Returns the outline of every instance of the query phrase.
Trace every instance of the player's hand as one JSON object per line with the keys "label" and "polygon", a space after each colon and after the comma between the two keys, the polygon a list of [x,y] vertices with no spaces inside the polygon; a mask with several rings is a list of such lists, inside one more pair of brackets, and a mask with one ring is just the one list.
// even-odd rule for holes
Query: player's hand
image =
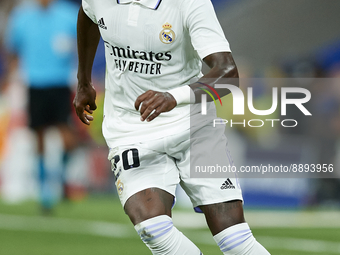
{"label": "player's hand", "polygon": [[141,121],[148,120],[146,121],[151,121],[160,115],[161,113],[171,111],[177,104],[176,100],[175,99],[170,93],[164,92],[164,93],[151,90],[149,90],[138,97],[135,102],[135,109],[140,111],[141,117]]}
{"label": "player's hand", "polygon": [[73,104],[75,108],[76,112],[77,115],[82,122],[87,125],[90,125],[90,121],[93,121],[93,117],[94,116],[88,115],[93,113],[93,112],[97,107],[95,102],[96,96],[96,92],[94,87],[90,84],[78,84],[76,95],[73,101]]}

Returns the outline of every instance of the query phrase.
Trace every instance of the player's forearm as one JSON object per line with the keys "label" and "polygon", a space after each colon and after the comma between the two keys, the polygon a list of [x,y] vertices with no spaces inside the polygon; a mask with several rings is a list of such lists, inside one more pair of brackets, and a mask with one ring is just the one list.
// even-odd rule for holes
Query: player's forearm
{"label": "player's forearm", "polygon": [[83,84],[87,84],[91,83],[91,75],[93,63],[99,41],[100,37],[100,32],[99,34],[98,26],[84,13],[82,6],[79,11],[77,25],[77,36],[78,58],[78,71],[77,78],[78,76],[79,85]]}
{"label": "player's forearm", "polygon": [[[216,89],[215,86],[217,84],[231,84],[236,86],[240,86],[238,80],[239,76],[237,68],[232,56],[231,53],[224,52],[226,53],[217,53],[207,56],[203,61],[211,68],[210,71],[195,83],[188,86],[193,90],[195,97],[195,103],[200,103],[202,94],[206,93],[202,88],[211,92],[213,92],[210,87],[214,88],[216,90],[220,97],[222,97],[230,93],[230,91],[225,89]],[[211,101],[213,99],[210,97],[208,97],[208,101]]]}
{"label": "player's forearm", "polygon": [[[217,92],[220,97],[222,97],[230,93],[230,91],[226,89],[216,89],[215,86],[217,84],[231,84],[239,87],[239,83],[238,79],[239,77],[237,68],[232,56],[231,53],[225,52],[221,52],[219,53],[215,53],[208,56],[204,59],[205,63],[211,68],[209,72],[196,82],[187,86],[185,86],[168,91],[176,100],[177,104],[197,103],[201,103],[201,95],[206,93],[208,91],[213,94]],[[209,96],[206,101],[212,101],[213,99]]]}

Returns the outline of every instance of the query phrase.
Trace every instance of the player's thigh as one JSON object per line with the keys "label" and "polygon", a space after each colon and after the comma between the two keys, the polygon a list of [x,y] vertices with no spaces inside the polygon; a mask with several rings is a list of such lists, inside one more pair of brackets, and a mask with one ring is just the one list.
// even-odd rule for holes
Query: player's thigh
{"label": "player's thigh", "polygon": [[[242,192],[237,178],[234,173],[219,173],[215,179],[213,174],[200,178],[199,174],[193,173],[198,165],[202,170],[202,166],[217,166],[229,168],[233,165],[233,161],[227,147],[227,140],[224,134],[224,127],[213,128],[212,126],[206,125],[199,129],[195,133],[191,133],[190,142],[190,148],[182,155],[184,155],[177,163],[180,173],[181,181],[181,185],[189,196],[193,204],[195,211],[204,213],[208,224],[213,234],[217,233],[228,227],[239,223],[244,222],[242,203]],[[196,179],[191,176],[195,174]]]}
{"label": "player's thigh", "polygon": [[217,166],[228,168],[233,166],[233,161],[227,148],[227,140],[224,134],[224,128],[214,128],[209,126],[205,126],[192,135],[191,133],[190,145],[182,154],[183,156],[176,162],[179,169],[181,181],[181,185],[190,198],[196,210],[200,211],[197,206],[213,204],[236,200],[243,200],[241,189],[239,182],[234,173],[222,172],[217,175],[204,172],[201,174],[195,172],[197,166],[207,169],[210,166]]}
{"label": "player's thigh", "polygon": [[111,162],[112,168],[116,178],[115,182],[120,201],[122,205],[134,224],[155,216],[165,214],[170,216],[172,204],[173,204],[176,187],[179,182],[179,174],[176,166],[174,160],[166,154],[149,148],[150,144],[140,143],[135,145],[120,146],[110,150],[109,159]]}

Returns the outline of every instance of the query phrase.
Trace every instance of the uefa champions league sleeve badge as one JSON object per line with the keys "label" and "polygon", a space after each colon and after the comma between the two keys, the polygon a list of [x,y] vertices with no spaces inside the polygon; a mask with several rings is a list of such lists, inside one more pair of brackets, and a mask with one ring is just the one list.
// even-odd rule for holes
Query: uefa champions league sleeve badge
{"label": "uefa champions league sleeve badge", "polygon": [[163,25],[163,29],[160,33],[160,37],[159,35],[161,42],[162,42],[166,44],[169,44],[174,42],[175,38],[175,33],[172,29],[172,25],[168,23],[166,23]]}

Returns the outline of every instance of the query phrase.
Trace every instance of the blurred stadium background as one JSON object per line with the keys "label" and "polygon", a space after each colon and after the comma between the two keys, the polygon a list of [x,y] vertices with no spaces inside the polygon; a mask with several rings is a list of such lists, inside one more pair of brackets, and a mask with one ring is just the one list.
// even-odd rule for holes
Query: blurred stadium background
{"label": "blurred stadium background", "polygon": [[[104,74],[105,70],[104,49],[102,43],[98,49],[94,70],[94,82],[98,92],[98,102],[99,108],[95,114],[96,121],[88,128],[75,120],[79,143],[72,156],[68,169],[67,180],[70,200],[59,204],[51,217],[41,217],[37,201],[37,184],[33,152],[34,140],[26,125],[25,106],[25,89],[18,76],[12,78],[11,84],[0,88],[0,254],[121,254],[150,254],[134,232],[118,201],[107,156],[107,149],[101,134],[101,123]],[[237,165],[250,165],[262,162],[288,163],[293,158],[298,161],[307,155],[317,163],[335,164],[335,176],[330,179],[300,179],[296,178],[282,179],[241,179],[245,199],[246,217],[255,235],[272,254],[340,254],[340,176],[339,172],[340,154],[340,82],[332,86],[313,88],[312,95],[319,97],[311,106],[322,121],[308,123],[288,132],[278,127],[260,132],[242,128],[227,130],[231,150]],[[212,0],[226,35],[231,44],[234,56],[242,78],[286,78],[295,77],[336,79],[340,77],[340,15],[340,1],[328,0],[290,0],[280,1],[258,0]],[[176,225],[202,248],[203,254],[220,254],[204,223],[203,215],[194,214],[188,205],[188,200],[180,190],[173,217]],[[8,14],[15,5],[24,1],[14,0],[0,0],[0,78],[5,77],[5,50],[2,43]],[[47,135],[47,157],[56,164],[58,163],[54,156],[61,148],[60,136],[56,130],[51,129]],[[255,100],[260,103],[266,100],[265,90],[259,86]],[[72,1],[79,5],[81,1]]]}

